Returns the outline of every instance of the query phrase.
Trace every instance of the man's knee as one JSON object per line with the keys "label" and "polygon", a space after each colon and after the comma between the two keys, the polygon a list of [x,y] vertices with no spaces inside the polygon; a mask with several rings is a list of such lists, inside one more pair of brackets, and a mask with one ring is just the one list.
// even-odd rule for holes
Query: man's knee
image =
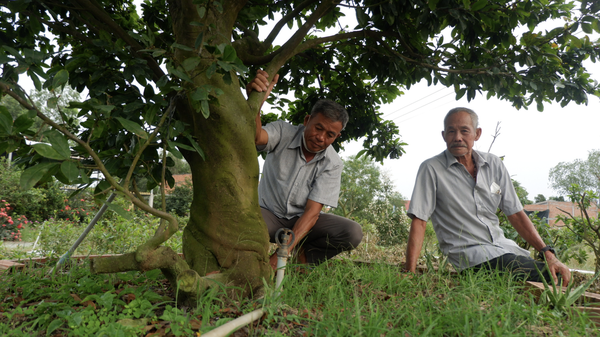
{"label": "man's knee", "polygon": [[352,224],[348,226],[348,241],[352,248],[356,248],[361,242],[363,237],[363,233],[362,228],[359,224],[353,221],[352,220]]}

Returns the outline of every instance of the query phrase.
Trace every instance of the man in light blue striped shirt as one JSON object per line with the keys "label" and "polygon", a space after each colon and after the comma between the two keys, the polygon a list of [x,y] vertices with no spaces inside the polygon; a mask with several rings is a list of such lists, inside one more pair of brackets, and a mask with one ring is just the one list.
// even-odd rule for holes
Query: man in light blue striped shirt
{"label": "man in light blue striped shirt", "polygon": [[[351,220],[331,214],[321,212],[324,206],[336,207],[339,195],[343,163],[336,151],[330,146],[340,135],[349,118],[347,112],[341,105],[329,100],[320,100],[314,106],[310,115],[306,116],[303,125],[295,126],[283,121],[278,121],[262,126],[259,113],[256,118],[256,132],[255,143],[258,151],[268,152],[263,168],[262,178],[259,185],[259,201],[263,217],[267,225],[271,242],[274,242],[274,235],[279,228],[288,228],[294,231],[296,240],[289,248],[290,252],[298,245],[298,259],[301,263],[316,264],[324,261],[344,251],[351,250],[360,244],[362,237],[362,230],[359,224]],[[265,100],[278,78],[277,74],[270,83],[266,72],[259,70],[256,77],[248,86],[248,93],[252,90],[266,92]],[[271,267],[276,268],[277,255],[273,254],[270,259]]]}

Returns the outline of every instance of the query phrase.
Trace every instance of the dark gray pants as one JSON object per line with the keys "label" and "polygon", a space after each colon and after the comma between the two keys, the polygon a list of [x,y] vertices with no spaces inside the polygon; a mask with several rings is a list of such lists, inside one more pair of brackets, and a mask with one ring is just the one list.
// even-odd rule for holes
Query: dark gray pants
{"label": "dark gray pants", "polygon": [[[344,217],[326,213],[320,213],[319,217],[314,226],[301,242],[308,263],[317,264],[329,259],[342,252],[354,249],[360,244],[363,235],[361,226],[357,223]],[[279,228],[285,228],[292,229],[299,217],[295,217],[291,219],[279,218],[267,209],[261,208],[262,215],[266,223],[271,242],[275,244],[275,234]]]}
{"label": "dark gray pants", "polygon": [[[512,273],[519,279],[536,282],[542,282],[542,277],[548,282],[553,282],[552,277],[547,269],[545,269],[545,262],[537,261],[529,257],[509,253],[495,258],[481,264],[472,267],[466,270],[471,269],[475,271],[488,270],[492,270],[507,271]],[[543,273],[541,275],[537,269]]]}

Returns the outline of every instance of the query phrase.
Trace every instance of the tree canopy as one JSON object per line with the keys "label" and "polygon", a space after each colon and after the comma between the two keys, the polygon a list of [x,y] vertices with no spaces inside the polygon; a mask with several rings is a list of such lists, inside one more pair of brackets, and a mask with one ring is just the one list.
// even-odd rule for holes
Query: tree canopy
{"label": "tree canopy", "polygon": [[[0,0],[0,91],[18,101],[29,112],[14,119],[6,107],[0,107],[0,152],[18,151],[18,162],[26,166],[20,183],[26,188],[54,178],[70,184],[92,185],[91,171],[100,170],[104,176],[95,188],[99,197],[112,190],[126,197],[143,210],[166,220],[152,239],[127,256],[93,261],[93,269],[98,272],[161,268],[182,292],[197,293],[207,285],[206,276],[232,282],[248,293],[259,287],[270,271],[265,259],[269,247],[257,198],[258,168],[253,140],[256,114],[265,94],[254,92],[246,99],[241,89],[259,67],[281,76],[271,103],[281,108],[281,117],[299,124],[317,99],[332,98],[346,107],[351,119],[335,147],[350,139],[363,139],[366,154],[378,160],[398,157],[404,152],[397,125],[380,117],[379,105],[392,102],[418,81],[454,87],[457,96],[472,99],[479,94],[511,101],[517,109],[534,103],[540,111],[547,102],[586,103],[589,95],[599,95],[599,86],[585,69],[584,61],[596,62],[600,48],[590,35],[599,32],[600,2],[588,1],[391,0],[324,1],[308,0],[281,1],[263,0],[144,0],[138,13],[131,0],[72,0],[60,2],[52,0]],[[149,187],[173,183],[167,151],[179,158],[185,157],[192,170],[194,193],[189,222],[184,233],[185,262],[161,245],[180,227],[173,215],[147,205],[139,195],[136,181],[147,178]],[[19,84],[20,77],[29,76],[36,88],[55,92],[67,84],[88,97],[82,102],[72,102],[69,107],[78,111],[77,119],[55,123],[34,104]],[[29,127],[36,116],[52,127],[44,133],[44,145],[25,142],[34,135]],[[273,45],[285,25],[293,31],[280,45]],[[342,24],[344,16],[355,16],[350,25]],[[67,140],[77,143],[71,152]],[[293,92],[293,100],[281,95]]]}
{"label": "tree canopy", "polygon": [[571,186],[576,183],[583,190],[591,190],[600,194],[600,150],[590,150],[586,160],[577,159],[571,162],[561,162],[551,169],[549,175],[549,179],[551,187],[563,196],[571,194]]}

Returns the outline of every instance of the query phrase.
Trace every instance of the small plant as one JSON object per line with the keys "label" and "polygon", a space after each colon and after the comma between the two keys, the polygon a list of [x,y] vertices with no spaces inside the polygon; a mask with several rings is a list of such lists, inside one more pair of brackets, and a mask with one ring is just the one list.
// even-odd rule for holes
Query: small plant
{"label": "small plant", "polygon": [[21,215],[15,218],[8,214],[12,208],[10,204],[4,200],[1,200],[3,207],[0,207],[0,239],[7,241],[21,241],[21,234],[20,230],[24,227],[23,226],[29,222],[26,217]]}
{"label": "small plant", "polygon": [[[581,284],[573,290],[574,282],[571,282],[563,293],[562,289],[557,289],[557,288],[553,281],[551,290],[544,277],[542,280],[545,288],[544,297],[552,309],[562,313],[566,312],[570,306],[574,304],[585,292],[598,277],[600,274],[596,273],[593,278],[592,278],[585,283]],[[538,268],[538,272],[541,273]]]}

